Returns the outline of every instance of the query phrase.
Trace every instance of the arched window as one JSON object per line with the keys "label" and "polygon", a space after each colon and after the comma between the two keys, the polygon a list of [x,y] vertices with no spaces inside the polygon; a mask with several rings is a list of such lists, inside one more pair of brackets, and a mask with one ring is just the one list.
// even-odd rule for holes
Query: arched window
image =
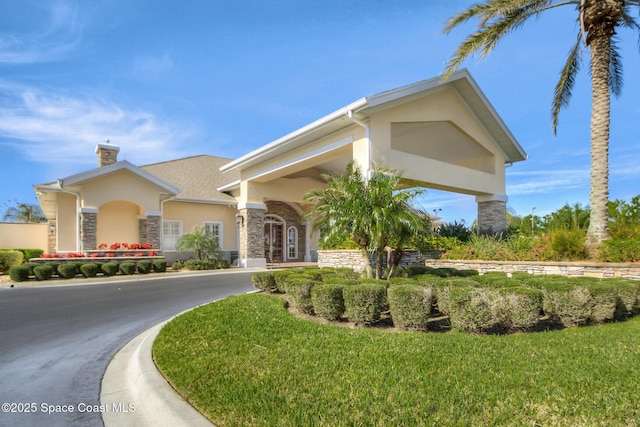
{"label": "arched window", "polygon": [[298,259],[298,232],[296,227],[290,226],[287,231],[287,259]]}

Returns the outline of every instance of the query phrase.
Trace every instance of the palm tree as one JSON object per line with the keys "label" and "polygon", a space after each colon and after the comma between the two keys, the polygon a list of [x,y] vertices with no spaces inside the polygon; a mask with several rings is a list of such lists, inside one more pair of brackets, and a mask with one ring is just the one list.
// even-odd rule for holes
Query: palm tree
{"label": "palm tree", "polygon": [[23,203],[17,203],[17,206],[8,208],[3,216],[3,221],[7,221],[23,223],[39,223],[46,222],[46,219],[40,207],[36,205]]}
{"label": "palm tree", "polygon": [[313,227],[314,231],[323,229],[323,234],[326,239],[347,235],[357,244],[363,254],[367,276],[372,277],[374,273],[368,253],[373,252],[376,259],[376,277],[381,278],[385,249],[399,232],[418,231],[423,219],[409,203],[416,196],[422,193],[422,190],[412,189],[398,191],[401,178],[397,172],[376,167],[369,181],[364,179],[357,165],[349,164],[345,174],[324,175],[327,185],[326,189],[313,189],[305,195],[304,201],[312,204],[311,208],[304,214],[304,218],[313,219],[314,223]]}
{"label": "palm tree", "polygon": [[176,252],[193,252],[196,260],[219,259],[219,245],[217,239],[211,234],[206,232],[205,227],[200,227],[194,226],[192,233],[182,235],[176,243]]}
{"label": "palm tree", "polygon": [[576,41],[560,74],[560,78],[555,88],[552,106],[552,121],[555,134],[557,127],[560,108],[568,106],[576,76],[580,68],[582,55],[582,42],[589,48],[591,71],[592,99],[591,130],[591,172],[590,203],[591,219],[587,234],[588,244],[595,245],[609,237],[607,210],[609,192],[608,177],[608,147],[610,127],[610,94],[619,95],[622,84],[622,69],[621,60],[614,36],[619,27],[640,31],[640,25],[631,15],[631,8],[640,6],[640,0],[489,0],[473,5],[450,19],[444,31],[446,33],[472,18],[479,18],[478,29],[463,41],[446,66],[445,77],[449,76],[470,56],[478,52],[482,57],[489,54],[504,35],[520,27],[528,19],[551,9],[563,6],[572,6],[576,8],[579,30]]}

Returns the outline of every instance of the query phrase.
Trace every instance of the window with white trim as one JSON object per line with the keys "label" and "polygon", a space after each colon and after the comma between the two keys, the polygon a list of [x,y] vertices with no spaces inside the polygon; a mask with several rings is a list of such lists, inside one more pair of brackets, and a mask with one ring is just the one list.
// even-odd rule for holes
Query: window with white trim
{"label": "window with white trim", "polygon": [[175,247],[178,240],[182,235],[182,230],[183,226],[182,221],[176,220],[163,220],[163,251],[168,252],[174,252],[176,251]]}
{"label": "window with white trim", "polygon": [[298,259],[298,232],[296,227],[290,226],[287,231],[287,259]]}
{"label": "window with white trim", "polygon": [[203,223],[204,230],[206,234],[212,235],[218,241],[218,245],[220,249],[222,249],[223,237],[223,223],[215,221],[208,221]]}

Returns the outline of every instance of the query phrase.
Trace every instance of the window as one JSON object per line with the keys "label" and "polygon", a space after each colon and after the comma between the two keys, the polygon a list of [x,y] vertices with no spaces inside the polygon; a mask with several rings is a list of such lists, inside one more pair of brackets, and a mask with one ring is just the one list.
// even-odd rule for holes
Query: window
{"label": "window", "polygon": [[298,259],[298,230],[292,226],[287,229],[287,259]]}
{"label": "window", "polygon": [[175,252],[175,247],[178,240],[182,234],[182,221],[163,221],[163,251],[171,252]]}
{"label": "window", "polygon": [[203,224],[205,233],[211,235],[218,241],[218,245],[220,249],[222,249],[223,237],[222,230],[223,226],[222,222],[204,222]]}

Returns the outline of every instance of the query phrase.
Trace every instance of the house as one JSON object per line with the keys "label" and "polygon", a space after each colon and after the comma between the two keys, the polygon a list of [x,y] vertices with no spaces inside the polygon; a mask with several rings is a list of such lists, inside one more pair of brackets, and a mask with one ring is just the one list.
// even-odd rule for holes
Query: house
{"label": "house", "polygon": [[161,248],[169,261],[176,258],[175,241],[196,226],[204,226],[217,237],[227,259],[245,267],[263,266],[270,262],[311,261],[316,258],[317,238],[311,234],[311,223],[299,219],[304,210],[303,197],[310,189],[325,185],[322,174],[328,172],[343,172],[348,163],[355,162],[368,175],[374,163],[401,171],[407,186],[418,186],[474,195],[478,206],[478,226],[483,233],[497,232],[506,229],[505,166],[526,159],[526,154],[467,71],[463,69],[444,81],[437,77],[358,100],[297,130],[234,160],[205,155],[140,166],[117,160],[118,147],[107,142],[97,146],[98,168],[49,183],[33,186],[50,225],[49,251],[84,251],[94,249],[100,244],[118,241],[152,243],[155,248]]}

